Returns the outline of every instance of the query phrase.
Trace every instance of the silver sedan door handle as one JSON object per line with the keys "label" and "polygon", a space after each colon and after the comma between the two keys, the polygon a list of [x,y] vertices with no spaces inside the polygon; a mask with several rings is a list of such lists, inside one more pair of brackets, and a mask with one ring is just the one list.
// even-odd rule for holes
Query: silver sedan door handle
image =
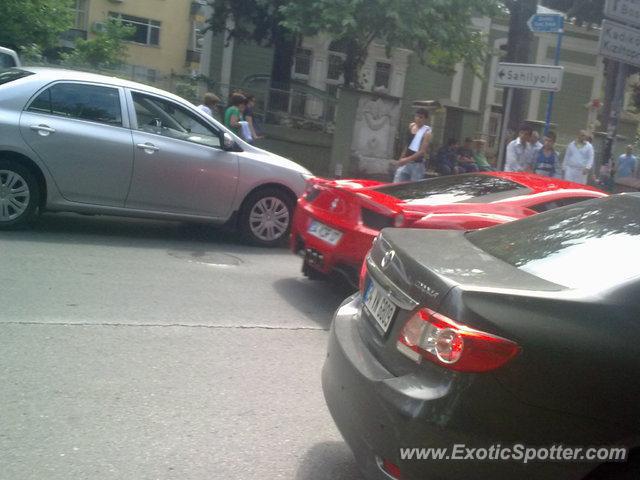
{"label": "silver sedan door handle", "polygon": [[160,150],[160,148],[150,143],[139,143],[138,145],[137,143],[137,148],[142,149],[146,152],[145,153],[151,154]]}
{"label": "silver sedan door handle", "polygon": [[42,125],[31,125],[30,128],[32,130],[43,136],[47,136],[51,134],[56,132],[56,130],[46,125],[40,124]]}

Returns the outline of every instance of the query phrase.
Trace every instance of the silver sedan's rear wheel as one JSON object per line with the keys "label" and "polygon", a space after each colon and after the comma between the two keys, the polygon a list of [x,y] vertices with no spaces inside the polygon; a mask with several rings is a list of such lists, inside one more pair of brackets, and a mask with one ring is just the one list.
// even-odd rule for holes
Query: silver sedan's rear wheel
{"label": "silver sedan's rear wheel", "polygon": [[287,194],[276,188],[266,188],[252,194],[248,197],[240,219],[242,232],[246,239],[255,244],[266,246],[275,246],[283,242],[288,236],[290,230],[293,213],[293,203]]}
{"label": "silver sedan's rear wheel", "polygon": [[0,160],[0,229],[19,226],[29,220],[35,212],[38,202],[39,192],[37,183],[31,172],[26,168],[17,162],[4,160]]}

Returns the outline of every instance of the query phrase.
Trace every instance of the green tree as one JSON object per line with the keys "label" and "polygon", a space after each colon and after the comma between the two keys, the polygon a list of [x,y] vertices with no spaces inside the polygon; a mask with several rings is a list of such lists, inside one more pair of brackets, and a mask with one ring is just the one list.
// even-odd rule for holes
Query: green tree
{"label": "green tree", "polygon": [[105,23],[104,30],[95,33],[94,37],[88,40],[78,39],[73,52],[61,55],[64,64],[78,66],[90,66],[96,68],[116,68],[122,65],[126,57],[126,45],[122,42],[131,37],[135,31],[134,27],[123,25],[120,20],[111,19]]}
{"label": "green tree", "polygon": [[225,42],[232,38],[241,42],[254,42],[261,45],[274,47],[274,52],[271,75],[271,85],[275,88],[288,89],[293,58],[298,40],[296,35],[282,25],[284,19],[280,8],[294,0],[208,0],[208,5],[213,8],[214,13],[207,21],[208,27],[215,33],[221,33],[225,35]]}
{"label": "green tree", "polygon": [[73,27],[73,12],[69,0],[0,0],[0,45],[18,48],[33,44],[37,45],[42,49],[55,46],[58,40],[59,34]]}
{"label": "green tree", "polygon": [[346,57],[343,65],[345,86],[359,87],[359,72],[366,59],[368,48],[374,40],[384,43],[388,51],[395,47],[407,48],[417,54],[421,61],[438,71],[451,72],[457,62],[462,62],[475,68],[481,64],[487,52],[487,46],[480,32],[471,27],[472,16],[499,15],[501,2],[496,0],[297,0],[288,2],[279,9],[284,18],[283,25],[293,32],[305,35],[312,35],[324,31],[342,46]]}

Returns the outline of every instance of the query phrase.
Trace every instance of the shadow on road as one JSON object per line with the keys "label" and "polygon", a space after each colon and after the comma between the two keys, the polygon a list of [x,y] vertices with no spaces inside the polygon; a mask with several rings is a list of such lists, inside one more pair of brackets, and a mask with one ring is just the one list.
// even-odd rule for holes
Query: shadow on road
{"label": "shadow on road", "polygon": [[315,445],[305,453],[301,460],[301,465],[296,473],[295,480],[364,480],[357,467],[352,453],[344,442],[323,442]]}
{"label": "shadow on road", "polygon": [[105,216],[90,216],[68,213],[47,213],[33,221],[29,227],[18,230],[0,232],[0,241],[23,241],[52,243],[115,246],[150,248],[167,248],[167,242],[174,242],[179,246],[179,242],[190,242],[204,245],[213,243],[228,246],[236,246],[241,245],[239,234],[231,229],[204,224]]}
{"label": "shadow on road", "polygon": [[328,329],[330,325],[333,313],[344,299],[353,293],[353,289],[340,285],[333,284],[328,281],[314,281],[306,279],[301,275],[297,278],[288,278],[275,281],[273,285],[275,292],[293,307],[308,318],[316,322],[323,328]]}

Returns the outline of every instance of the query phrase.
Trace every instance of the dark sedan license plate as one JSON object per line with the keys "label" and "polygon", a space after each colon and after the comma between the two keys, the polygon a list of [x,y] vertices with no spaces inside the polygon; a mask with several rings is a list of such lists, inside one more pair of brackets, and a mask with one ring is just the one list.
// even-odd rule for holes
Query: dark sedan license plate
{"label": "dark sedan license plate", "polygon": [[364,304],[367,309],[385,334],[388,330],[397,308],[387,297],[384,291],[372,281],[370,281],[364,296]]}

